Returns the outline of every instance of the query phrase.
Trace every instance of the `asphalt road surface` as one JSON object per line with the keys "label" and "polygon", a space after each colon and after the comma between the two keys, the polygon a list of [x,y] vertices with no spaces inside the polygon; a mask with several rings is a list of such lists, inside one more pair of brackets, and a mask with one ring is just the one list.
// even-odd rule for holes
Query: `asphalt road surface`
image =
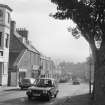
{"label": "asphalt road surface", "polygon": [[88,84],[73,85],[69,83],[61,83],[63,84],[59,84],[59,92],[57,98],[55,98],[49,101],[41,100],[34,99],[29,101],[26,94],[26,90],[20,90],[19,88],[11,89],[7,89],[3,91],[0,91],[0,105],[54,105],[58,103],[56,102],[61,102],[61,103],[68,97],[79,95],[84,94],[89,92],[89,88]]}

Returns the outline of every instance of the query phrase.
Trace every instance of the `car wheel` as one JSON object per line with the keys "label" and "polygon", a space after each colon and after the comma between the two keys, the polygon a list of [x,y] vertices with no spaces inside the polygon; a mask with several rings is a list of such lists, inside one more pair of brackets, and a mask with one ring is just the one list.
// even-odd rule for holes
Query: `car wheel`
{"label": "car wheel", "polygon": [[32,98],[32,96],[28,95],[28,100],[31,100]]}
{"label": "car wheel", "polygon": [[21,87],[21,90],[23,90],[23,87]]}
{"label": "car wheel", "polygon": [[54,94],[54,98],[56,98],[58,93],[58,91]]}
{"label": "car wheel", "polygon": [[54,94],[54,98],[56,98],[57,94],[58,93]]}
{"label": "car wheel", "polygon": [[51,94],[50,92],[47,96],[47,101],[50,101],[51,99]]}

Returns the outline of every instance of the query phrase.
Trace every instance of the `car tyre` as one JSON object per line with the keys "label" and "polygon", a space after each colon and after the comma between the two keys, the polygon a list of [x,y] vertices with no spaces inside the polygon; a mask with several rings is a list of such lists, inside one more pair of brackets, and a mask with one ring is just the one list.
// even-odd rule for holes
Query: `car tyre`
{"label": "car tyre", "polygon": [[23,90],[23,87],[21,87],[21,90]]}
{"label": "car tyre", "polygon": [[57,92],[55,95],[54,93],[54,98],[58,97],[57,96]]}
{"label": "car tyre", "polygon": [[50,101],[51,100],[51,96],[50,92],[47,96],[47,101]]}
{"label": "car tyre", "polygon": [[57,94],[54,94],[54,98],[56,98]]}
{"label": "car tyre", "polygon": [[58,90],[55,95],[54,93],[54,98],[56,98],[58,93]]}
{"label": "car tyre", "polygon": [[28,95],[28,100],[32,100],[32,96]]}

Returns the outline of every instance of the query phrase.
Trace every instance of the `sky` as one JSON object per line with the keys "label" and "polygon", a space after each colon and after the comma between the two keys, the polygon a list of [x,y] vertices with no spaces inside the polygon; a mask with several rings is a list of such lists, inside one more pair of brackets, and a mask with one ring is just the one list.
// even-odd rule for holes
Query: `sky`
{"label": "sky", "polygon": [[56,20],[48,15],[51,13],[55,13],[56,11],[56,5],[50,2],[50,0],[0,0],[0,3],[9,5],[13,10],[11,14],[12,20],[15,20],[16,22],[16,27],[19,28],[27,28],[25,29],[29,30],[29,39],[31,42],[36,48],[40,52],[44,55],[53,59],[55,59],[59,61],[63,61],[62,60],[78,63],[76,62],[84,62],[89,55],[89,48],[88,44],[83,37],[79,38],[78,40],[73,37],[70,32],[69,33],[67,29],[69,26],[73,26],[73,23],[69,20],[60,21],[62,20]]}

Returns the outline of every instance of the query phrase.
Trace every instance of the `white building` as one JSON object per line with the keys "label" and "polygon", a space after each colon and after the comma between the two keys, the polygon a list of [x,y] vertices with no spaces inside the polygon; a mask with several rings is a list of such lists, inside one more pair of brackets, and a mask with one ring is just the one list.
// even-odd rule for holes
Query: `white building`
{"label": "white building", "polygon": [[9,53],[9,47],[10,33],[10,26],[11,16],[10,18],[11,14],[10,16],[12,10],[9,6],[2,4],[0,4],[0,85],[7,85],[8,83],[8,67]]}

